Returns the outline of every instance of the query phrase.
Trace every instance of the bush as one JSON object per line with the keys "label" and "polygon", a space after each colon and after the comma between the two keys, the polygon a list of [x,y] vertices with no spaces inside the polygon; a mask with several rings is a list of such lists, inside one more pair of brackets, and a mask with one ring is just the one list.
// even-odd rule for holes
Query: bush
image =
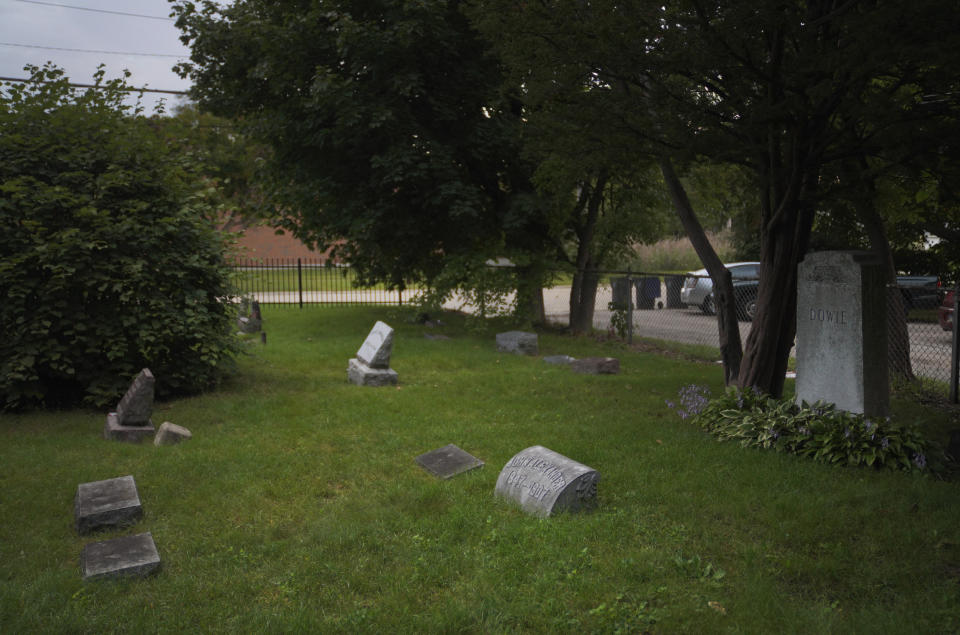
{"label": "bush", "polygon": [[943,467],[933,446],[915,428],[893,425],[889,418],[878,420],[836,409],[834,405],[820,402],[798,406],[791,401],[770,397],[748,388],[744,390],[732,388],[719,398],[710,399],[709,390],[699,386],[688,386],[680,390],[680,406],[667,402],[684,419],[688,418],[721,440],[738,441],[742,447],[753,447],[787,452],[833,464],[894,469],[916,472],[940,471]]}
{"label": "bush", "polygon": [[205,219],[206,204],[200,190],[196,166],[168,150],[152,121],[124,104],[124,80],[103,81],[102,67],[94,77],[99,88],[74,94],[61,70],[49,66],[29,67],[31,83],[6,86],[0,96],[0,299],[0,405],[4,410],[32,405],[65,406],[82,403],[101,406],[117,399],[140,369],[148,366],[157,378],[158,396],[190,392],[215,384],[232,362],[237,344],[232,334],[229,279],[224,263],[225,241]]}

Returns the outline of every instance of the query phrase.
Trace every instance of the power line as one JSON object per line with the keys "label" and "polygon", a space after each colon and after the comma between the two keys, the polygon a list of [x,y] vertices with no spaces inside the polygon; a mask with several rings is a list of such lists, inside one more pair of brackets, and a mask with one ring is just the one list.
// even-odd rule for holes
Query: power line
{"label": "power line", "polygon": [[82,49],[21,44],[17,43],[0,42],[0,45],[6,46],[61,51],[115,55],[158,57],[183,58],[188,54],[168,54],[146,53],[124,52]]}
{"label": "power line", "polygon": [[13,0],[16,1],[31,4],[58,7],[92,12],[103,13],[126,16],[169,21],[173,21],[173,18],[115,11],[76,6],[50,2],[45,2],[37,0]]}
{"label": "power line", "polygon": [[[157,89],[129,87],[121,87],[115,89],[124,92],[132,92],[159,93],[177,95],[186,95],[188,91],[182,91],[161,89]],[[82,88],[105,89],[108,88],[103,85],[87,84],[68,82],[67,85],[74,88]],[[5,81],[23,83],[33,83],[35,80],[24,78],[4,77],[0,76],[0,81]],[[52,83],[42,81],[38,83]]]}

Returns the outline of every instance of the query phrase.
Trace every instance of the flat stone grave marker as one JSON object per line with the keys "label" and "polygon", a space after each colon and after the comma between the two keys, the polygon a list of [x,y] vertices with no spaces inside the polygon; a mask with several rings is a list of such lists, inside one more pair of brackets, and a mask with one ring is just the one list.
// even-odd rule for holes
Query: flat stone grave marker
{"label": "flat stone grave marker", "polygon": [[360,361],[371,368],[385,369],[389,368],[393,342],[394,330],[382,321],[377,321],[355,356]]}
{"label": "flat stone grave marker", "polygon": [[495,495],[511,500],[519,504],[523,510],[534,516],[547,517],[562,511],[575,512],[595,507],[600,474],[591,468],[542,446],[536,445],[523,450],[510,459],[499,474],[495,489]]}
{"label": "flat stone grave marker", "polygon": [[534,355],[538,355],[538,337],[536,333],[532,333],[520,331],[510,331],[496,334],[497,349],[501,352],[508,352],[517,354]]}
{"label": "flat stone grave marker", "polygon": [[543,357],[543,362],[556,365],[568,365],[576,361],[576,358],[568,355],[555,355]]}
{"label": "flat stone grave marker", "polygon": [[115,412],[108,413],[104,431],[104,438],[137,443],[144,437],[154,434],[154,429],[151,419],[154,397],[155,378],[149,369],[144,368],[134,379],[130,386],[120,401]]}
{"label": "flat stone grave marker", "polygon": [[126,536],[104,541],[92,543],[85,546],[81,554],[81,562],[82,576],[85,581],[101,578],[112,578],[124,576],[144,577],[156,571],[160,565],[160,557],[151,533],[147,532],[141,534]]}
{"label": "flat stone grave marker", "polygon": [[889,415],[889,387],[887,371],[886,289],[880,258],[866,252],[833,251],[809,253],[798,267],[796,397],[797,403],[823,401],[850,412],[882,417]]}
{"label": "flat stone grave marker", "polygon": [[142,517],[143,512],[133,475],[79,484],[75,497],[75,525],[77,531],[81,536],[105,527],[117,528],[133,524]]}
{"label": "flat stone grave marker", "polygon": [[442,479],[448,479],[459,474],[484,466],[484,462],[466,452],[454,444],[449,444],[442,448],[423,454],[415,458],[416,462],[433,475]]}
{"label": "flat stone grave marker", "polygon": [[170,422],[163,422],[157,430],[154,440],[155,446],[173,445],[178,443],[183,440],[187,440],[192,438],[192,433],[186,428]]}
{"label": "flat stone grave marker", "polygon": [[589,357],[576,360],[570,363],[571,368],[574,372],[586,374],[618,374],[620,370],[619,360],[617,358],[605,357]]}

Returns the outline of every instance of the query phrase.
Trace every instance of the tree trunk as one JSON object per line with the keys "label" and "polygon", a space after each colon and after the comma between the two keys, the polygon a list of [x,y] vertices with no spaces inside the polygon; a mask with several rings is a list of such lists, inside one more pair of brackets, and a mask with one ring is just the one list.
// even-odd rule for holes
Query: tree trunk
{"label": "tree trunk", "polygon": [[594,249],[594,235],[604,197],[604,191],[610,176],[606,170],[601,170],[592,189],[584,185],[574,214],[585,215],[583,222],[578,224],[575,230],[578,241],[577,247],[576,268],[569,303],[569,328],[574,333],[586,333],[592,330],[598,279]]}
{"label": "tree trunk", "polygon": [[588,333],[592,330],[599,276],[595,269],[585,269],[574,274],[574,282],[571,290],[569,324],[570,331],[577,334]]}
{"label": "tree trunk", "polygon": [[542,325],[546,323],[545,310],[543,295],[543,267],[537,263],[517,269],[517,302],[516,306],[520,317],[525,320],[529,320],[533,325]]}
{"label": "tree trunk", "polygon": [[877,212],[875,202],[876,193],[874,180],[864,173],[865,164],[855,171],[853,177],[864,190],[861,196],[856,197],[855,205],[859,218],[863,224],[873,250],[882,260],[884,268],[886,285],[888,344],[887,354],[889,371],[891,376],[913,381],[917,377],[913,374],[910,353],[910,341],[906,318],[907,310],[903,295],[897,285],[896,267],[882,220]]}
{"label": "tree trunk", "polygon": [[731,273],[726,269],[710,243],[690,203],[684,188],[676,174],[670,159],[664,156],[659,159],[660,168],[676,211],[698,256],[710,275],[713,282],[714,296],[717,312],[718,330],[721,358],[724,370],[724,378],[726,385],[734,384],[740,372],[743,353],[742,349]]}

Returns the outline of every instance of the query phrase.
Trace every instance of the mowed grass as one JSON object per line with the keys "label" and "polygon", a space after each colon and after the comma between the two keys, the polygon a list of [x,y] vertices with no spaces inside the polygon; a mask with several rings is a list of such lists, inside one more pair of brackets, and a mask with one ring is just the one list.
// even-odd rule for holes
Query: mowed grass
{"label": "mowed grass", "polygon": [[[156,404],[155,424],[168,420],[191,429],[195,438],[178,446],[131,445],[100,439],[105,413],[93,411],[44,412],[0,417],[0,632],[573,632],[928,633],[960,630],[960,484],[898,473],[832,467],[802,459],[718,443],[665,407],[683,384],[698,383],[721,391],[720,367],[625,349],[616,342],[541,333],[540,354],[616,355],[623,371],[617,376],[581,376],[538,359],[496,352],[493,326],[483,332],[451,315],[439,329],[416,325],[398,308],[263,308],[268,343],[251,342],[236,377],[214,394]],[[498,472],[515,453],[539,443],[600,471],[599,508],[593,513],[536,519],[493,495]],[[80,538],[73,529],[73,500],[78,484],[127,474],[136,478],[146,517],[129,529]],[[80,550],[91,541],[151,531],[163,561],[159,573],[147,579],[82,582],[79,565]],[[400,387],[364,388],[346,382],[346,366],[377,318],[397,329],[392,365],[399,374]],[[414,457],[452,442],[486,462],[485,467],[444,482],[415,464]],[[945,414],[913,404],[897,404],[917,422],[942,424]],[[424,333],[449,335],[449,340],[426,340]]]}

